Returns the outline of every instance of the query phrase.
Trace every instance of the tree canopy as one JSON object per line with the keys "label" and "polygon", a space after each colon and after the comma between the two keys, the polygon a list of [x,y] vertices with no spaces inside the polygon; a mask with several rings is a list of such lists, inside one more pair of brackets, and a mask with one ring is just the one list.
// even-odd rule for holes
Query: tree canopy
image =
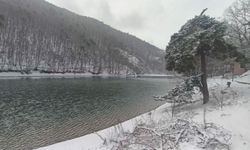
{"label": "tree canopy", "polygon": [[196,68],[199,63],[198,57],[202,51],[205,55],[210,56],[217,59],[225,59],[226,57],[230,57],[230,53],[233,51],[236,51],[234,46],[226,42],[225,37],[227,27],[225,23],[218,21],[214,18],[204,15],[196,16],[181,27],[180,31],[172,36],[170,41],[166,49],[166,61],[167,67],[166,65],[167,70],[174,70],[180,73],[189,74],[193,72]]}

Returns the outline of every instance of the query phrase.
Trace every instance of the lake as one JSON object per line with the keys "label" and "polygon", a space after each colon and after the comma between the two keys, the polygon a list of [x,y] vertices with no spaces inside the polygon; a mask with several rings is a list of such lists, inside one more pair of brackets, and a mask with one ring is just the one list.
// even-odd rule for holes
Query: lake
{"label": "lake", "polygon": [[164,103],[154,101],[152,96],[157,95],[162,95],[175,86],[177,81],[173,79],[137,79],[115,78],[110,78],[91,77],[87,78],[55,79],[56,78],[46,79],[26,79],[0,80],[0,149],[32,149],[79,137],[93,132],[101,130],[127,120],[154,109]]}

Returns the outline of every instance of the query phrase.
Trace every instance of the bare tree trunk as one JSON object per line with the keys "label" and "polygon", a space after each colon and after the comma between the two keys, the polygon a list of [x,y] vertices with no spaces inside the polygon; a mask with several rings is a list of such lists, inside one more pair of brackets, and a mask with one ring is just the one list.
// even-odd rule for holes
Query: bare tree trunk
{"label": "bare tree trunk", "polygon": [[[200,56],[201,54],[201,73],[202,71],[201,80],[202,88],[203,100],[203,104],[204,104],[208,103],[209,99],[209,93],[207,83],[207,68],[206,55],[204,50],[202,48],[200,52],[201,52]],[[207,11],[207,7],[206,9],[204,9],[200,15],[201,16]]]}
{"label": "bare tree trunk", "polygon": [[201,80],[202,88],[203,100],[203,104],[206,104],[209,100],[209,93],[207,83],[207,70],[206,66],[207,68],[206,57],[205,53],[202,49],[201,54],[201,73],[202,71]]}
{"label": "bare tree trunk", "polygon": [[206,131],[207,127],[206,116],[206,110],[207,112],[206,107],[207,106],[204,106],[203,117],[204,128]]}
{"label": "bare tree trunk", "polygon": [[234,81],[234,71],[235,73],[234,69],[235,70],[233,62],[231,67],[232,77],[232,81]]}

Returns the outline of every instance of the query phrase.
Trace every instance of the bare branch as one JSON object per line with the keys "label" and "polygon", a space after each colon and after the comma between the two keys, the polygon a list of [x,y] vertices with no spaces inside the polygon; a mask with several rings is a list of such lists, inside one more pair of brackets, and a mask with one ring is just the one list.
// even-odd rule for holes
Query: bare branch
{"label": "bare branch", "polygon": [[209,8],[205,8],[205,10],[204,8],[200,15],[201,17],[208,9]]}

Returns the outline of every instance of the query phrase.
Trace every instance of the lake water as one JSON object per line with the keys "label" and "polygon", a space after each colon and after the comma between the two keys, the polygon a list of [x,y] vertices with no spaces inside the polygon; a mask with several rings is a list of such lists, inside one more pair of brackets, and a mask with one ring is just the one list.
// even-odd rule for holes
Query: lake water
{"label": "lake water", "polygon": [[91,78],[59,79],[29,79],[7,80],[0,80],[0,149],[25,149],[25,150],[48,145],[78,137],[103,129],[127,120],[146,112],[154,109],[162,104],[162,102],[157,102],[153,100],[152,95],[161,95],[165,93],[176,85],[176,81],[172,79],[132,79],[110,78],[103,78],[93,77]]}

